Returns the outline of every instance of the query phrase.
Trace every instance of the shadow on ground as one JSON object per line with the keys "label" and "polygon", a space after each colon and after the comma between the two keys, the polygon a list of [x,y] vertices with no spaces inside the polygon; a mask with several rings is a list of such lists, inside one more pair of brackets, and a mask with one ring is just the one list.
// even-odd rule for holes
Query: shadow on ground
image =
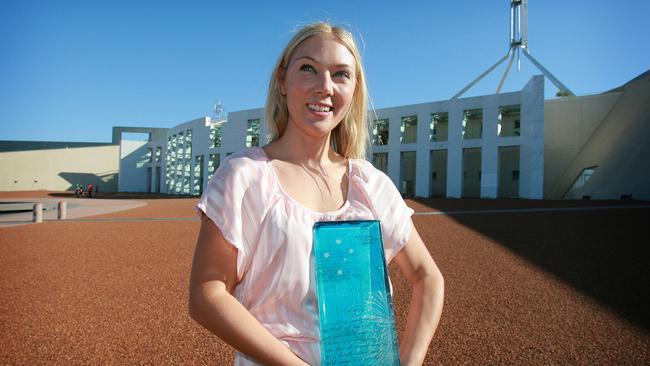
{"label": "shadow on ground", "polygon": [[80,184],[85,189],[90,183],[95,187],[100,187],[107,191],[116,190],[117,186],[117,173],[97,174],[93,173],[71,172],[60,172],[58,175],[67,181],[70,185],[66,190],[74,190],[75,185]]}
{"label": "shadow on ground", "polygon": [[462,200],[463,207],[459,208],[455,200],[415,198],[415,202],[436,210],[451,212],[450,217],[464,226],[491,238],[496,242],[612,309],[624,318],[650,330],[648,311],[650,307],[650,260],[650,208],[613,209],[609,210],[518,212],[486,214],[467,214],[459,211],[503,207],[513,208],[536,207],[563,207],[617,205],[647,205],[647,202],[631,201],[619,201],[593,202],[574,201],[480,200]]}

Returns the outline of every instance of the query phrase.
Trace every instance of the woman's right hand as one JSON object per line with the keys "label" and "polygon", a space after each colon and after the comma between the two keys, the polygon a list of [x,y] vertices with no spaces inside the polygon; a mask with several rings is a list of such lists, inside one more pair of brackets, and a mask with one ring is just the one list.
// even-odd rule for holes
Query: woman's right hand
{"label": "woman's right hand", "polygon": [[265,328],[232,294],[237,283],[237,248],[227,242],[217,227],[207,216],[203,215],[200,231],[195,250],[190,278],[189,293],[189,313],[192,318],[204,327],[233,347],[243,353],[266,365],[308,365]]}

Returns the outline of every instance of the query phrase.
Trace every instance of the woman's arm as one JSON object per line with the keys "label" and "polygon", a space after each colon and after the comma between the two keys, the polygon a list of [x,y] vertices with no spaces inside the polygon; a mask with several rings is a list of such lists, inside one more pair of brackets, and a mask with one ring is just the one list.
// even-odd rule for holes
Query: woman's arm
{"label": "woman's arm", "polygon": [[412,228],[410,237],[406,245],[395,257],[395,261],[400,271],[410,283],[412,288],[412,299],[409,309],[405,331],[400,346],[400,357],[402,365],[421,365],[424,360],[428,348],[441,316],[444,297],[444,280],[441,273],[432,258],[412,223]]}
{"label": "woman's arm", "polygon": [[191,317],[204,327],[241,352],[266,365],[307,365],[293,353],[264,327],[232,294],[237,282],[237,258],[238,250],[226,241],[220,231],[209,218],[203,215],[201,227],[194,255],[190,280],[189,303],[189,312]]}

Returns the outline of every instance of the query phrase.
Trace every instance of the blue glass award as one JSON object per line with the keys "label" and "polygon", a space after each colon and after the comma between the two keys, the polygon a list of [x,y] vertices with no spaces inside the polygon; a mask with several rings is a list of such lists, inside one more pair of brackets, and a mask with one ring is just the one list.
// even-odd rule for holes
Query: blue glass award
{"label": "blue glass award", "polygon": [[319,222],[314,225],[313,267],[317,286],[321,348],[321,365],[400,365],[393,307],[389,286],[379,221],[374,220]]}

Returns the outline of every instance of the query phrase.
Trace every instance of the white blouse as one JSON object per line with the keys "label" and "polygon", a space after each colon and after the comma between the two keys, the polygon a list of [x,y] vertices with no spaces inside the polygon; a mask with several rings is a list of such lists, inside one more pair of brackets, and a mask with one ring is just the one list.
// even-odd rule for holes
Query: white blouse
{"label": "white blouse", "polygon": [[[412,209],[407,206],[391,180],[367,161],[359,159],[348,159],[349,180],[347,199],[341,208],[327,212],[317,212],[307,208],[283,191],[274,169],[262,148],[253,148],[231,155],[222,162],[197,205],[218,227],[226,240],[238,249],[237,266],[238,283],[234,295],[262,325],[300,357],[311,365],[318,365],[320,361],[317,298],[315,284],[310,283],[310,257],[312,250],[313,224],[319,221],[348,220],[380,220],[385,254],[387,264],[405,246],[410,234]],[[234,365],[255,365],[255,361],[238,352]]]}

